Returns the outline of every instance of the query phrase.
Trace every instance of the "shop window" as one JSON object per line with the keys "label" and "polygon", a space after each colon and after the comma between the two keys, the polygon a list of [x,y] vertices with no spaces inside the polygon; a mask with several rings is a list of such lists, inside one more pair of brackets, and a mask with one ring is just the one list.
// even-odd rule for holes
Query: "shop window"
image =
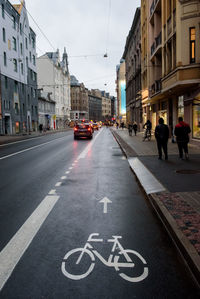
{"label": "shop window", "polygon": [[193,137],[196,138],[200,139],[200,101],[194,101],[193,106]]}
{"label": "shop window", "polygon": [[190,28],[190,63],[195,63],[195,48],[196,32],[195,27],[191,27],[193,28]]}
{"label": "shop window", "polygon": [[178,99],[178,110],[177,108],[178,112],[178,117],[183,117],[184,119],[184,96],[179,96]]}

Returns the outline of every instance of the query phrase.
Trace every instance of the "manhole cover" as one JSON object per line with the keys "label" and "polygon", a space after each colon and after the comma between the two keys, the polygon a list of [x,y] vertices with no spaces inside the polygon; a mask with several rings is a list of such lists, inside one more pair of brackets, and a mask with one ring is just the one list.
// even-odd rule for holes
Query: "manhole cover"
{"label": "manhole cover", "polygon": [[182,170],[176,170],[176,173],[181,174],[199,174],[200,172],[200,170],[194,170],[188,169],[184,169]]}

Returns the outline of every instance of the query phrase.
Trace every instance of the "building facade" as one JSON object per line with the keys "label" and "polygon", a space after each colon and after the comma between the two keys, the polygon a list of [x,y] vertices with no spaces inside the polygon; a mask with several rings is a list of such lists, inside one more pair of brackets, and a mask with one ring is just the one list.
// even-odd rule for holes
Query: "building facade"
{"label": "building facade", "polygon": [[79,83],[75,76],[71,76],[71,108],[70,119],[74,121],[81,120],[86,119],[84,120],[89,120],[89,111],[88,94],[88,90],[84,85],[83,83]]}
{"label": "building facade", "polygon": [[30,28],[27,14],[25,1],[21,1],[21,4],[17,5],[13,5],[8,1],[0,0],[0,72],[1,95],[0,100],[1,109],[0,122],[0,134],[13,134],[30,132],[38,129],[38,107],[37,84],[36,55],[36,36],[33,30]]}
{"label": "building facade", "polygon": [[56,105],[55,101],[52,100],[51,95],[50,93],[40,92],[38,96],[38,123],[43,125],[43,129],[47,130],[54,129],[55,127],[55,121],[53,117],[55,114]]}
{"label": "building facade", "polygon": [[125,61],[126,70],[125,74],[126,80],[126,111],[127,123],[136,121],[139,129],[141,123],[142,125],[142,113],[141,90],[141,29],[140,12],[140,8],[137,8],[135,14],[131,29],[130,30],[126,42],[123,58]]}
{"label": "building facade", "polygon": [[56,103],[56,109],[55,114],[53,117],[55,121],[55,129],[60,129],[65,128],[68,124],[70,120],[71,103],[70,96],[70,78],[68,66],[68,57],[65,48],[62,59],[61,61],[60,58],[59,49],[55,52],[48,52],[37,59],[38,81],[38,87],[47,93],[51,93],[53,101],[57,102]]}
{"label": "building facade", "polygon": [[89,121],[97,122],[98,121],[102,121],[102,99],[100,93],[98,93],[94,90],[92,90],[88,92],[89,111]]}
{"label": "building facade", "polygon": [[104,92],[106,91],[101,91],[102,105],[102,120],[105,121],[110,121],[112,117],[111,112],[111,99],[109,93]]}
{"label": "building facade", "polygon": [[126,88],[125,69],[125,62],[122,58],[119,65],[117,65],[116,70],[116,83],[117,101],[117,120],[118,122],[122,122],[122,121],[126,123]]}
{"label": "building facade", "polygon": [[[169,126],[172,134],[176,123],[179,116],[183,116],[185,121],[189,123],[192,129],[192,139],[200,139],[200,101],[200,90],[199,86],[200,82],[200,0],[189,1],[185,0],[152,0],[143,18],[147,20],[148,48],[148,63],[149,68],[148,77],[148,89],[149,97],[147,102],[148,112],[154,128],[158,121],[158,117],[163,117],[165,121]],[[142,32],[142,38],[144,42],[144,37]]]}

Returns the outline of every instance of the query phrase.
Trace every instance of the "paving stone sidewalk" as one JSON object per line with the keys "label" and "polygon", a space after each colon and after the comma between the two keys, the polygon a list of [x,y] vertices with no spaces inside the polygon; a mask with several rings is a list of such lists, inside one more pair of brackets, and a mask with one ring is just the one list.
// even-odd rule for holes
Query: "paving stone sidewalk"
{"label": "paving stone sidewalk", "polygon": [[[149,194],[147,195],[152,205],[163,224],[178,248],[182,256],[187,263],[195,278],[200,286],[200,174],[198,174],[193,178],[198,182],[196,182],[199,187],[199,191],[193,190],[188,190],[188,192],[171,192],[167,191]],[[140,133],[136,136],[129,136],[127,130],[121,130],[111,129],[114,136],[125,154],[127,158],[134,157],[138,157],[142,162],[144,157],[158,155],[154,136],[151,141],[142,141],[144,135]],[[199,171],[200,169],[200,147],[193,145],[189,145],[189,152],[191,157],[193,156],[198,157]],[[169,142],[168,147],[169,156],[178,155],[177,144]],[[163,160],[162,171],[166,168],[166,174],[170,165]],[[158,181],[160,180],[159,169],[154,174]],[[174,180],[174,176],[172,176],[171,180]],[[178,158],[177,163],[178,165]]]}

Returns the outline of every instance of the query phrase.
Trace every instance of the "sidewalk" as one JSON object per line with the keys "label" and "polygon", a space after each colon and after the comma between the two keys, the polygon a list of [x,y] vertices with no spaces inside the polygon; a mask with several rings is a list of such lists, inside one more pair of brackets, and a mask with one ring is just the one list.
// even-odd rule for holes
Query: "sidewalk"
{"label": "sidewalk", "polygon": [[199,285],[200,285],[200,147],[195,145],[189,145],[189,160],[178,160],[178,151],[177,144],[169,141],[168,146],[169,161],[158,160],[157,148],[154,136],[151,141],[142,141],[143,137],[142,132],[135,136],[129,136],[127,129],[111,129],[114,136],[127,157],[128,161],[140,184],[157,214],[170,235],[182,256],[186,262]]}
{"label": "sidewalk", "polygon": [[26,133],[28,134],[11,135],[0,135],[0,145],[1,145],[5,144],[19,141],[32,138],[43,136],[51,134],[54,134],[71,130],[70,126],[69,128],[64,129],[60,130],[51,130],[44,132],[40,133],[39,131],[35,132],[31,132],[31,134]]}

